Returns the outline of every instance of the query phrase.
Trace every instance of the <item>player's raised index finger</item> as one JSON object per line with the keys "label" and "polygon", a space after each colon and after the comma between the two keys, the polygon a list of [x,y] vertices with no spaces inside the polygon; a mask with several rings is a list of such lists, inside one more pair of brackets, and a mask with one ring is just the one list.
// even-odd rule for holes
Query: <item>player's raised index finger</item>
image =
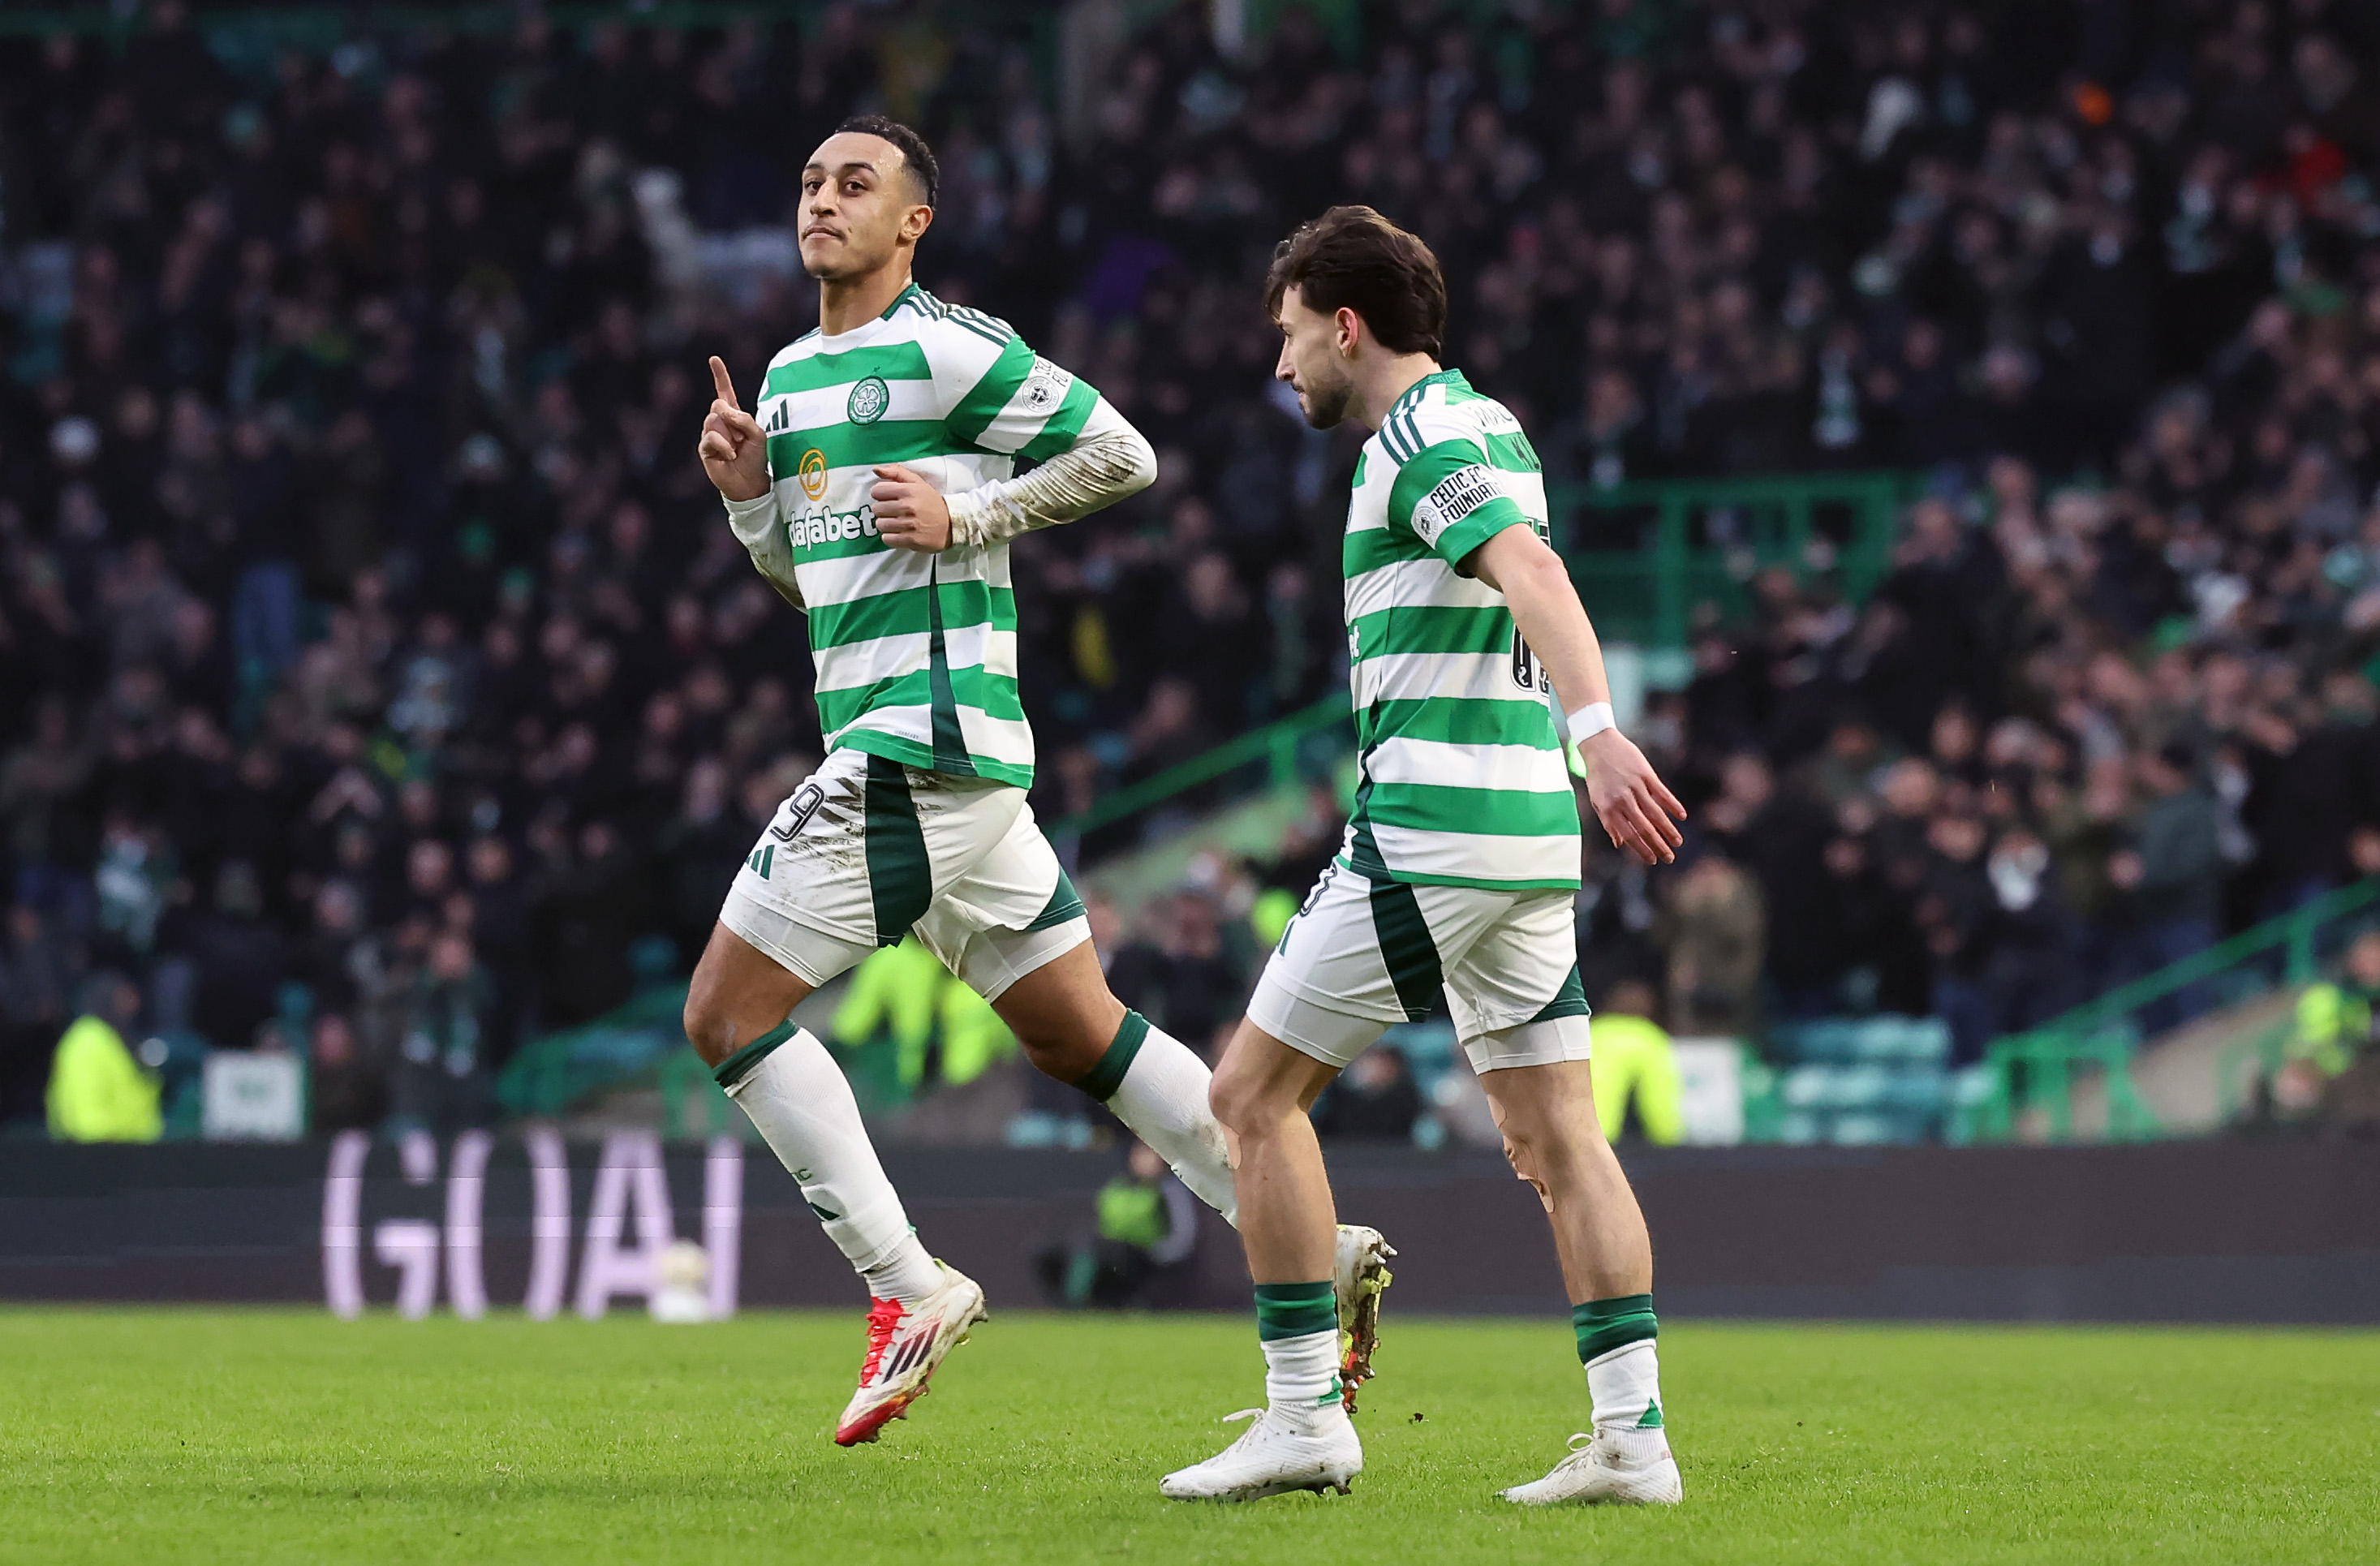
{"label": "player's raised index finger", "polygon": [[713,378],[717,397],[731,407],[740,409],[740,405],[726,366],[721,358],[714,355],[708,359]]}

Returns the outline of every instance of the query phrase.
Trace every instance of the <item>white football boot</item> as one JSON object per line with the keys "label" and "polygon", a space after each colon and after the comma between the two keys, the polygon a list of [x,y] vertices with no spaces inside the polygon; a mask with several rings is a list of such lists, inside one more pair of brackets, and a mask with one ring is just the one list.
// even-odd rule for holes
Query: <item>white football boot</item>
{"label": "white football boot", "polygon": [[1586,1504],[1590,1503],[1674,1505],[1682,1501],[1682,1479],[1664,1434],[1660,1429],[1604,1429],[1571,1437],[1571,1452],[1542,1479],[1500,1491],[1502,1499],[1523,1505]]}
{"label": "white football boot", "polygon": [[1168,1499],[1246,1502],[1293,1490],[1348,1492],[1350,1480],[1363,1468],[1362,1448],[1342,1404],[1333,1401],[1307,1411],[1245,1410],[1227,1417],[1227,1421],[1254,1418],[1251,1427],[1225,1451],[1208,1461],[1164,1476],[1160,1492]]}
{"label": "white football boot", "polygon": [[947,1265],[940,1263],[942,1282],[932,1293],[910,1305],[888,1299],[873,1300],[868,1317],[868,1351],[856,1391],[842,1415],[833,1439],[842,1446],[875,1441],[886,1422],[905,1415],[906,1409],[928,1390],[929,1378],[951,1348],[966,1341],[973,1326],[988,1318],[981,1286]]}
{"label": "white football boot", "polygon": [[1334,1282],[1340,1329],[1343,1339],[1341,1374],[1346,1412],[1355,1414],[1359,1385],[1373,1377],[1372,1357],[1377,1347],[1381,1293],[1393,1279],[1385,1262],[1398,1254],[1375,1228],[1341,1223],[1336,1232]]}

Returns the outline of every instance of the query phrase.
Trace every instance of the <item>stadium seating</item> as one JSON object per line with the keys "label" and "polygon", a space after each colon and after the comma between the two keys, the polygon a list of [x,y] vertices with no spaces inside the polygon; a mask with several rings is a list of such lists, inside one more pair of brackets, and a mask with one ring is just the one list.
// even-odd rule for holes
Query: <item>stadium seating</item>
{"label": "stadium seating", "polygon": [[1777,1139],[1791,1144],[1874,1145],[1927,1140],[1939,1134],[1948,1101],[1949,1038],[1947,1027],[1937,1019],[1878,1016],[1789,1025],[1773,1029],[1767,1039],[1779,1073],[1776,1092],[1783,1107]]}

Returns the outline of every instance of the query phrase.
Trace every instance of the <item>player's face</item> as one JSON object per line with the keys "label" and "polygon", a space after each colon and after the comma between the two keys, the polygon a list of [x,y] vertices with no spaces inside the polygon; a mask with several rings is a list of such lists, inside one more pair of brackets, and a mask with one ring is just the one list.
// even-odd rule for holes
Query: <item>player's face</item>
{"label": "player's face", "polygon": [[1292,286],[1283,292],[1278,322],[1283,339],[1274,375],[1295,390],[1303,416],[1314,429],[1332,429],[1343,420],[1354,388],[1347,357],[1347,334],[1336,316],[1323,314],[1305,307],[1298,288]]}
{"label": "player's face", "polygon": [[799,248],[807,273],[823,281],[862,276],[886,264],[905,235],[914,242],[930,221],[932,210],[917,200],[917,188],[907,176],[901,150],[879,137],[846,131],[828,138],[803,170]]}

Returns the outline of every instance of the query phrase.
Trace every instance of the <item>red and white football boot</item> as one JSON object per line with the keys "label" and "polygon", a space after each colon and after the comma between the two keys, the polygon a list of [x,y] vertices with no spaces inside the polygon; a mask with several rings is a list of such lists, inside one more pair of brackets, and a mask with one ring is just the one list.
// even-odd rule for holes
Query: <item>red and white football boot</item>
{"label": "red and white football boot", "polygon": [[868,1317],[868,1346],[856,1391],[841,1416],[834,1439],[839,1446],[876,1441],[885,1423],[905,1415],[908,1407],[927,1391],[929,1378],[950,1349],[966,1341],[973,1327],[988,1317],[981,1286],[947,1265],[940,1264],[943,1282],[933,1293],[909,1305],[891,1299],[874,1300]]}

